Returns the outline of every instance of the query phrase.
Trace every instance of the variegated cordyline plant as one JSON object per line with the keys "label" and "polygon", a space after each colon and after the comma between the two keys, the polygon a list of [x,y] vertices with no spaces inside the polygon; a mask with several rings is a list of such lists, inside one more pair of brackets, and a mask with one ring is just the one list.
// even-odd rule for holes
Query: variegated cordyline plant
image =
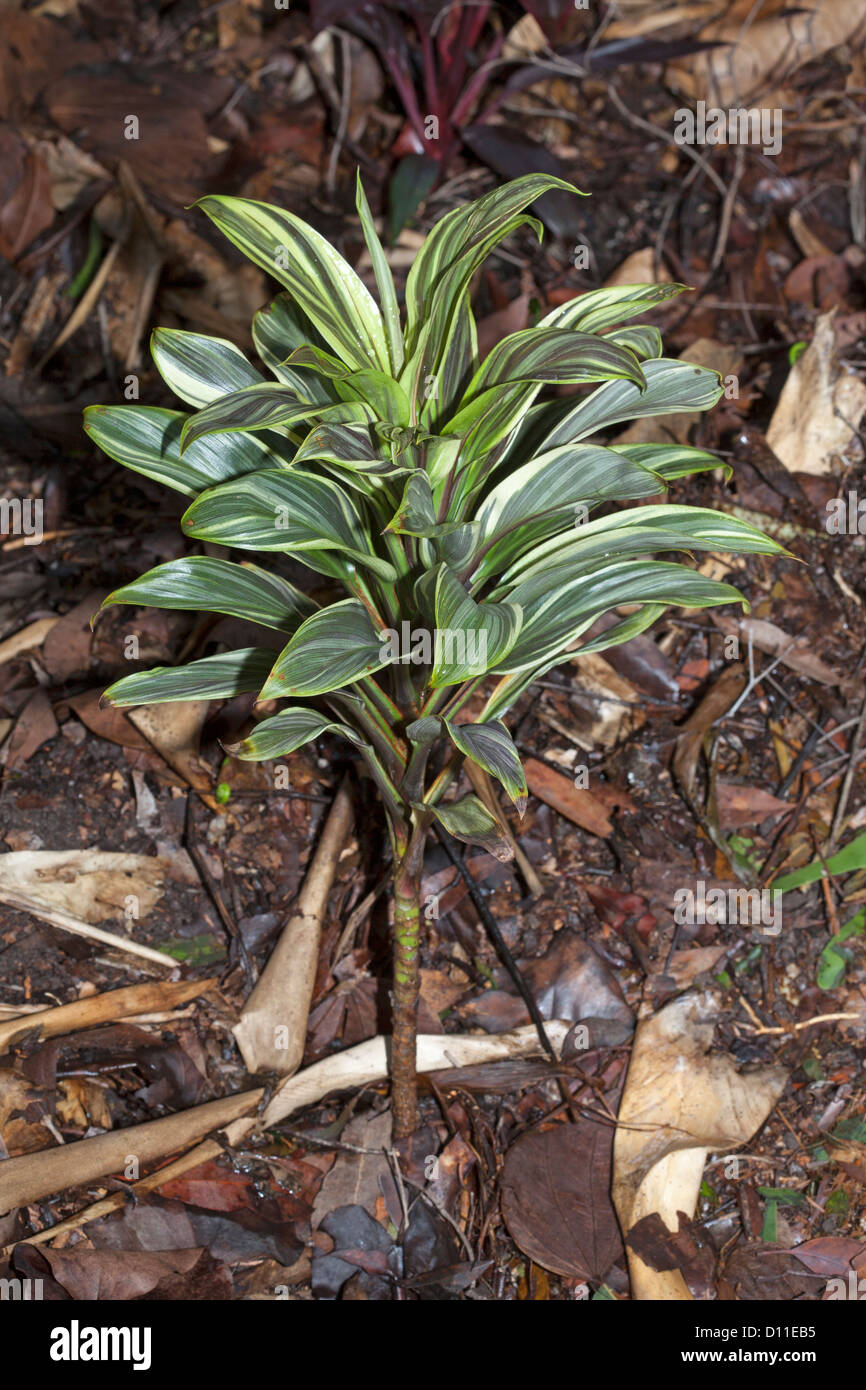
{"label": "variegated cordyline plant", "polygon": [[[389,827],[394,919],[392,1082],[395,1135],[408,1136],[416,1122],[415,1040],[419,958],[419,887],[425,838],[436,821],[454,838],[505,854],[502,823],[478,797],[457,787],[465,758],[499,781],[521,813],[528,793],[521,760],[502,718],[529,684],[574,652],[608,648],[646,630],[670,604],[698,608],[741,600],[737,590],[684,564],[650,557],[660,552],[708,550],[774,552],[777,544],[741,521],[713,510],[662,503],[610,510],[610,504],[663,495],[670,479],[720,466],[712,454],[676,443],[608,444],[593,442],[600,432],[632,418],[711,408],[722,392],[716,372],[664,356],[658,329],[628,321],[684,289],[682,285],[624,285],[587,292],[505,339],[481,362],[469,293],[472,276],[496,244],[526,222],[542,232],[526,209],[547,190],[573,187],[545,174],[524,176],[443,217],[428,235],[408,275],[403,314],[360,181],[356,202],[379,299],[322,236],[289,211],[235,197],[207,196],[198,205],[230,240],[285,288],[252,322],[253,343],[268,378],[228,340],[159,329],[152,340],[155,366],[191,413],[140,405],[92,407],[85,428],[110,457],[192,499],[181,523],[186,536],[241,552],[291,556],[325,579],[326,600],[315,603],[272,566],[196,554],[159,565],[105,601],[234,615],[279,631],[285,647],[226,651],[179,666],[134,673],[114,684],[105,697],[116,706],[189,699],[226,699],[247,691],[282,704],[229,751],[241,759],[278,759],[330,730],[352,742],[378,786]],[[554,382],[593,389],[553,399],[541,395]],[[584,633],[614,609],[616,622],[580,645]]]}

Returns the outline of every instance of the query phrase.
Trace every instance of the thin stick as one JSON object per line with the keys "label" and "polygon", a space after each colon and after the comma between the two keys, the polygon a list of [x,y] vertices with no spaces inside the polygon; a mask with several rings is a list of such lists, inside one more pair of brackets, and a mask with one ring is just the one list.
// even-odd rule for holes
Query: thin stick
{"label": "thin stick", "polygon": [[127,1017],[150,1013],[156,1009],[170,1009],[194,999],[217,985],[216,977],[198,981],[154,982],[105,992],[67,1004],[23,1014],[0,1023],[0,1053],[4,1052],[25,1036],[35,1031],[43,1038],[58,1036]]}
{"label": "thin stick", "polygon": [[437,824],[434,828],[441,845],[463,879],[469,895],[481,918],[482,922],[525,1004],[543,1049],[551,1059],[556,1060],[555,1053],[546,1032],[544,1023],[536,1002],[505,941],[497,924],[476,884],[462,860],[455,852],[442,827]]}
{"label": "thin stick", "polygon": [[178,962],[166,954],[96,927],[64,911],[34,897],[12,891],[5,887],[0,889],[0,901],[13,908],[29,913],[59,929],[97,941],[123,952],[142,958],[171,970],[177,968]]}

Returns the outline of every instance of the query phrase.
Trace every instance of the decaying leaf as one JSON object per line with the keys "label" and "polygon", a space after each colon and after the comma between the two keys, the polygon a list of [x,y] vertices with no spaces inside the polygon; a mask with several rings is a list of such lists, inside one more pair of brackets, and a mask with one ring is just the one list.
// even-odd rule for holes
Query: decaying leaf
{"label": "decaying leaf", "polygon": [[819,475],[831,472],[838,466],[838,458],[850,445],[866,405],[866,386],[857,376],[843,370],[838,363],[832,312],[818,318],[813,338],[807,349],[791,368],[767,431],[767,443],[789,470]]}
{"label": "decaying leaf", "polygon": [[36,851],[23,850],[0,856],[0,900],[4,890],[59,908],[89,923],[122,917],[127,910],[137,919],[144,917],[161,897],[164,867],[161,860],[154,856],[86,850]]}
{"label": "decaying leaf", "polygon": [[[781,1067],[764,1067],[742,1074],[729,1054],[709,1053],[719,1003],[714,991],[684,995],[639,1023],[620,1109],[614,1149],[613,1200],[625,1236],[644,1217],[657,1211],[671,1231],[679,1229],[678,1213],[693,1216],[707,1153],[713,1150],[727,1151],[748,1142],[780,1098],[788,1076]],[[684,1300],[692,1297],[680,1272],[654,1272],[633,1252],[628,1253],[633,1299]]]}
{"label": "decaying leaf", "polygon": [[600,1282],[621,1253],[622,1245],[609,1195],[612,1139],[612,1128],[596,1121],[585,1121],[523,1136],[508,1152],[502,1183],[503,1213],[510,1232],[521,1250],[540,1265],[563,1275]]}

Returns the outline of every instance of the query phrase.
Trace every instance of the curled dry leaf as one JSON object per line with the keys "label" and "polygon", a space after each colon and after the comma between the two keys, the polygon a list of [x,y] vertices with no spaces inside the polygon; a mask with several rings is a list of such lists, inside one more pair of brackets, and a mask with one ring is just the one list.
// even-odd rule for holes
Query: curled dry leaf
{"label": "curled dry leaf", "polygon": [[[748,1142],[764,1122],[781,1095],[788,1075],[781,1067],[769,1066],[741,1074],[730,1054],[709,1054],[719,1003],[714,991],[684,995],[639,1023],[620,1109],[614,1149],[613,1198],[624,1236],[645,1216],[657,1211],[672,1232],[678,1229],[678,1212],[693,1216],[707,1153],[714,1150],[725,1152]],[[680,1272],[653,1272],[633,1251],[628,1256],[634,1299],[685,1300],[692,1297]]]}
{"label": "curled dry leaf", "polygon": [[135,897],[136,918],[145,917],[162,895],[163,863],[158,857],[144,855],[84,850],[56,851],[32,851],[24,850],[3,855],[0,859],[0,901],[5,890],[61,909],[89,923],[95,923],[122,916],[130,898]]}
{"label": "curled dry leaf", "polygon": [[514,1144],[507,1155],[502,1184],[503,1214],[510,1233],[521,1250],[535,1262],[562,1275],[600,1283],[622,1252],[622,1242],[609,1196],[613,1127],[594,1121],[584,1120],[545,1131],[526,1134]]}
{"label": "curled dry leaf", "polygon": [[604,806],[594,794],[587,789],[576,787],[571,779],[557,772],[535,758],[526,758],[524,765],[528,787],[532,794],[590,833],[606,839],[612,832],[612,824]]}
{"label": "curled dry leaf", "polygon": [[770,86],[791,77],[798,69],[851,39],[866,20],[865,0],[798,0],[796,7],[785,7],[784,12],[761,17],[759,7],[748,13],[757,17],[754,23],[744,23],[739,14],[729,16],[729,6],[716,7],[723,12],[718,21],[702,30],[701,37],[720,42],[717,48],[674,60],[666,71],[666,80],[686,95],[704,98],[709,106],[728,107],[760,95],[763,106],[772,106]]}
{"label": "curled dry leaf", "polygon": [[[201,794],[212,790],[212,776],[207,766],[198,756],[199,736],[210,706],[208,700],[193,700],[144,705],[132,709],[128,717],[136,728],[184,780]],[[215,804],[208,800],[213,809]]]}
{"label": "curled dry leaf", "polygon": [[767,432],[767,444],[790,471],[821,475],[831,472],[837,464],[838,458],[850,445],[866,405],[866,385],[855,376],[843,370],[837,360],[837,345],[832,312],[818,318],[812,342],[790,371]]}

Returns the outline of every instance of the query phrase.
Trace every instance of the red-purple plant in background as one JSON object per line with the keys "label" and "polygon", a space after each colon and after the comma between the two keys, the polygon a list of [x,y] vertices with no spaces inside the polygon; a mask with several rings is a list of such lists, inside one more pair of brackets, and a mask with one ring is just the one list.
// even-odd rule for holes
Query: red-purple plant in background
{"label": "red-purple plant in background", "polygon": [[[587,26],[596,24],[589,12],[559,0],[518,0],[498,4],[485,0],[445,3],[440,0],[380,0],[359,4],[357,0],[310,0],[310,13],[317,32],[338,24],[364,40],[376,53],[389,76],[407,120],[392,150],[402,160],[391,188],[391,233],[395,233],[439,180],[461,145],[505,177],[540,171],[562,177],[566,172],[552,153],[519,130],[489,123],[510,96],[548,76],[558,63],[573,76],[591,67],[595,74],[633,63],[661,63],[676,56],[717,45],[690,39],[666,41],[631,37],[592,45]],[[522,10],[534,15],[548,42],[547,52],[524,58],[502,57],[508,33]],[[535,209],[556,234],[569,234],[575,229],[566,209],[574,210],[565,200],[549,196]],[[488,90],[499,79],[494,93]]]}

